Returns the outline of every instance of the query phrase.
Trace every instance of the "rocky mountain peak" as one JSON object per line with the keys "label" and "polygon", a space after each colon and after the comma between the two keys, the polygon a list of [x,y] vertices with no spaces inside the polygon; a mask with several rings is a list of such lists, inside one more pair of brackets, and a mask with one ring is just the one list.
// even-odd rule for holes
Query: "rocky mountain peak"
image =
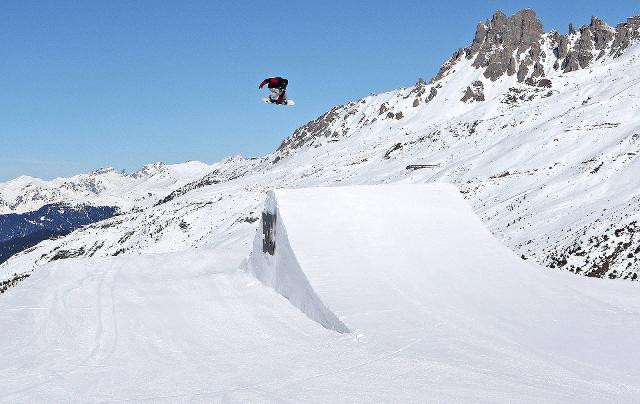
{"label": "rocky mountain peak", "polygon": [[158,162],[156,163],[152,163],[144,165],[143,168],[131,174],[131,177],[136,178],[142,178],[151,176],[155,175],[164,170],[165,166],[164,162]]}
{"label": "rocky mountain peak", "polygon": [[519,82],[533,81],[554,71],[558,71],[566,73],[586,68],[594,62],[606,56],[617,58],[636,40],[640,40],[640,17],[633,17],[613,28],[598,17],[592,17],[589,24],[576,29],[573,23],[569,24],[569,31],[566,36],[554,31],[545,34],[543,24],[532,9],[523,9],[510,17],[498,10],[489,20],[478,24],[471,46],[456,51],[453,55],[442,67],[432,83],[446,76],[456,63],[463,58],[473,61],[472,65],[479,69],[484,69],[483,76],[493,81],[505,75],[511,76],[516,75]]}
{"label": "rocky mountain peak", "polygon": [[533,10],[529,9],[523,9],[510,17],[498,10],[489,21],[478,25],[473,43],[471,47],[471,51],[477,51],[484,47],[484,49],[491,49],[501,45],[512,46],[527,46],[536,41],[539,40],[544,31],[543,25]]}
{"label": "rocky mountain peak", "polygon": [[111,173],[117,171],[112,167],[103,167],[105,168],[100,168],[96,170],[89,174],[91,175],[91,174],[95,176],[100,175]]}
{"label": "rocky mountain peak", "polygon": [[495,13],[491,19],[478,25],[476,31],[473,42],[466,52],[466,57],[470,59],[475,58],[473,66],[479,68],[485,68],[485,77],[494,80],[505,74],[512,75],[517,73],[520,81],[524,81],[527,75],[527,70],[533,63],[533,58],[519,66],[520,55],[527,51],[531,53],[534,58],[540,54],[540,48],[539,43],[544,33],[544,26],[532,9],[524,9],[509,17],[500,11]]}
{"label": "rocky mountain peak", "polygon": [[596,27],[605,28],[609,26],[604,22],[604,21],[599,18],[595,16],[592,16],[591,21],[589,26],[592,28],[598,28]]}

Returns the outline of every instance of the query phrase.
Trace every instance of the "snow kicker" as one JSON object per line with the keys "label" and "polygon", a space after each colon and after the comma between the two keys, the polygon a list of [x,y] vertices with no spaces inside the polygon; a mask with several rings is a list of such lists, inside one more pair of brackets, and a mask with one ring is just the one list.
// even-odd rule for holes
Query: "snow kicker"
{"label": "snow kicker", "polygon": [[[442,292],[438,284],[450,290],[467,286],[473,290],[480,280],[506,278],[515,271],[533,271],[528,264],[517,257],[491,235],[454,186],[447,184],[395,185],[333,187],[270,191],[267,198],[261,224],[254,240],[253,249],[248,261],[248,269],[265,284],[272,287],[308,316],[325,327],[340,332],[348,332],[350,328],[363,326],[353,316],[370,311],[401,311],[406,314],[407,306],[423,305],[427,292],[431,297]],[[506,289],[513,285],[506,281],[503,286],[495,285]],[[492,294],[496,291],[488,289],[481,293]],[[400,302],[407,304],[402,308],[398,307]]]}
{"label": "snow kicker", "polygon": [[435,340],[459,340],[460,346],[479,344],[494,352],[491,367],[508,366],[515,356],[530,364],[546,364],[532,373],[545,374],[551,365],[567,369],[579,368],[595,380],[606,374],[612,376],[611,383],[636,383],[628,376],[637,374],[640,357],[632,336],[640,334],[640,324],[634,320],[640,312],[640,299],[636,285],[583,277],[560,271],[551,271],[523,260],[502,244],[489,232],[454,186],[446,184],[394,184],[387,185],[332,187],[272,191],[268,194],[263,219],[268,218],[271,224],[259,227],[248,262],[248,270],[265,284],[272,287],[313,320],[340,333],[350,332],[371,342],[393,341],[385,350],[411,349],[413,356],[432,351]]}

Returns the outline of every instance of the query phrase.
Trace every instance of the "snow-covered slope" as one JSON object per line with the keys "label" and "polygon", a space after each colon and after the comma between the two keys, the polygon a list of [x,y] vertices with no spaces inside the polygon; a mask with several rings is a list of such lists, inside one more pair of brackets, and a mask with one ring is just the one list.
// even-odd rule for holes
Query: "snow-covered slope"
{"label": "snow-covered slope", "polygon": [[[257,159],[234,157],[211,166],[211,172],[197,179],[156,188],[151,194],[135,191],[113,193],[114,204],[139,207],[118,217],[80,229],[65,238],[45,242],[0,266],[0,274],[24,273],[57,257],[121,255],[182,250],[192,247],[215,246],[236,239],[248,252],[264,193],[272,189],[353,184],[454,182],[493,233],[520,256],[546,266],[596,277],[638,279],[640,250],[638,227],[640,216],[640,69],[640,19],[633,18],[613,28],[594,18],[591,24],[569,34],[544,33],[536,16],[528,9],[509,17],[499,13],[479,27],[471,46],[455,53],[430,83],[419,81],[415,86],[370,96],[335,108],[294,132],[274,153]],[[103,202],[107,194],[94,197]]]}
{"label": "snow-covered slope", "polygon": [[[637,402],[640,398],[640,352],[635,348],[640,332],[640,284],[587,278],[557,271],[549,271],[519,259],[492,236],[454,188],[447,185],[387,185],[274,191],[265,210],[277,214],[275,256],[264,253],[259,232],[248,268],[287,296],[287,300],[237,268],[246,251],[240,242],[176,253],[57,261],[44,266],[0,298],[0,324],[12,324],[0,337],[0,397],[6,402],[61,401],[96,402],[112,401],[197,402],[427,402]],[[324,327],[308,317],[312,294],[351,331],[343,334]],[[293,299],[290,290],[298,291],[302,299]]]}

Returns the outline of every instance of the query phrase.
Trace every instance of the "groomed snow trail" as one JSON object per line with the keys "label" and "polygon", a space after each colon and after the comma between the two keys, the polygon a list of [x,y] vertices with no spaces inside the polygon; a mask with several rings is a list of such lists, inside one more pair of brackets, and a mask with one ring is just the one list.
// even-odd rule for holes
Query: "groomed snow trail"
{"label": "groomed snow trail", "polygon": [[269,195],[265,210],[276,215],[275,256],[262,252],[262,231],[257,234],[247,268],[271,289],[237,266],[249,249],[249,239],[230,237],[227,245],[178,253],[55,261],[43,267],[0,297],[0,324],[7,326],[0,335],[0,401],[7,402],[410,402],[637,402],[640,398],[640,355],[635,347],[640,336],[640,291],[637,284],[586,278],[539,268],[519,259],[491,236],[454,187],[446,185],[386,185],[375,186],[278,190]]}

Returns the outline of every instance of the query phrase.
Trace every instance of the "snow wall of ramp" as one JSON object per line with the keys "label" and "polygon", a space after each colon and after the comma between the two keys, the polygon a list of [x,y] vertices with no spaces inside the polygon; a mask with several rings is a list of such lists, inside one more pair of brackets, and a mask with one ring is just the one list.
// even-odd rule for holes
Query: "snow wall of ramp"
{"label": "snow wall of ramp", "polygon": [[316,294],[305,275],[289,242],[286,228],[282,213],[278,206],[278,196],[292,191],[272,191],[268,193],[259,227],[253,242],[253,249],[248,260],[248,270],[263,283],[273,288],[309,317],[326,328],[342,333],[350,332],[347,326],[338,319],[336,315],[327,308]]}

